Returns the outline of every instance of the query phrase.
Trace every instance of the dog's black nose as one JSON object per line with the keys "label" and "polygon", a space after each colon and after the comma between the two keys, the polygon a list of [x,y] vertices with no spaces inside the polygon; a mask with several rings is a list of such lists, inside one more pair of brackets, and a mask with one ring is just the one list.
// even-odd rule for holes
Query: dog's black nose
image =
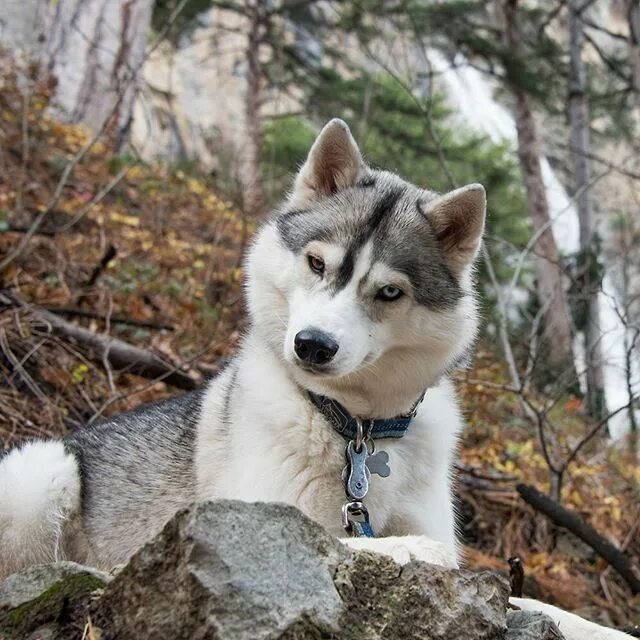
{"label": "dog's black nose", "polygon": [[331,336],[315,329],[308,329],[299,332],[295,337],[294,342],[295,352],[300,359],[310,364],[317,365],[324,365],[332,359],[338,350],[339,346]]}

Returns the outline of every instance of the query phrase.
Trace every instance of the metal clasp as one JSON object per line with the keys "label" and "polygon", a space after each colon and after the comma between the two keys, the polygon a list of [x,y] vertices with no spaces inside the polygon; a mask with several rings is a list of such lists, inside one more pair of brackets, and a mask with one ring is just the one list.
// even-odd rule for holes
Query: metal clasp
{"label": "metal clasp", "polygon": [[[346,532],[352,534],[353,532],[353,522],[357,521],[359,522],[363,522],[368,525],[369,523],[369,514],[367,509],[363,503],[359,501],[346,501],[342,507],[342,525]],[[361,518],[361,520],[356,520],[356,518]]]}
{"label": "metal clasp", "polygon": [[364,443],[364,431],[362,419],[358,417],[355,418],[356,426],[356,435],[354,441],[355,449],[356,453],[360,453],[362,446]]}

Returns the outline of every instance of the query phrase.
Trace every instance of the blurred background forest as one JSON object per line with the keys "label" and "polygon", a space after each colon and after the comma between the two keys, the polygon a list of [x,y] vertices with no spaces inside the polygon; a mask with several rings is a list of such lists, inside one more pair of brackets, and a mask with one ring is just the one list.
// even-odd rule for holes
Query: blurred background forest
{"label": "blurred background forest", "polygon": [[[0,11],[0,446],[4,449],[25,438],[64,433],[149,400],[196,387],[233,353],[244,327],[242,255],[257,225],[280,201],[320,126],[332,116],[346,119],[370,164],[395,171],[423,187],[443,191],[472,181],[485,184],[489,201],[488,231],[478,274],[485,326],[473,361],[455,374],[468,417],[458,468],[457,493],[468,566],[508,570],[506,558],[519,555],[525,566],[525,593],[613,626],[640,625],[640,477],[638,429],[640,418],[640,5],[639,0],[247,0],[3,0]],[[593,529],[577,538],[570,516]],[[560,509],[555,525],[545,514],[549,504]],[[534,486],[549,500],[531,498]]]}

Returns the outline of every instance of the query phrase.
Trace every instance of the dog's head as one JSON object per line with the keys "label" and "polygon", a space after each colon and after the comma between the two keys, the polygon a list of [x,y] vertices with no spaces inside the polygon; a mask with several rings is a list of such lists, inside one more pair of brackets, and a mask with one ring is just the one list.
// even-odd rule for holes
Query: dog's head
{"label": "dog's head", "polygon": [[373,170],[366,165],[346,123],[335,118],[322,129],[297,177],[292,191],[282,210],[259,233],[249,257],[248,298],[254,328],[287,363],[297,381],[306,388],[337,397],[341,388],[366,384],[368,378],[404,380],[411,390],[423,388],[467,350],[476,333],[477,319],[473,297],[471,269],[480,247],[485,217],[485,191],[478,183],[441,195],[417,187],[388,172]]}

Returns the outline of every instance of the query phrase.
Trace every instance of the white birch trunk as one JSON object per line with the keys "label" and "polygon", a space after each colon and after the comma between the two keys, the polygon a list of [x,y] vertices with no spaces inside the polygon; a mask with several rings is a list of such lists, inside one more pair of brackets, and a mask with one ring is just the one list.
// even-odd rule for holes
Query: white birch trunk
{"label": "white birch trunk", "polygon": [[569,122],[570,126],[570,154],[573,170],[573,186],[580,228],[580,262],[579,266],[581,290],[579,293],[583,299],[584,317],[583,329],[585,338],[585,356],[587,392],[586,399],[587,408],[591,416],[598,421],[606,414],[601,349],[602,332],[600,325],[598,295],[600,284],[598,280],[598,250],[595,223],[591,199],[589,151],[590,147],[588,101],[582,53],[584,40],[581,14],[582,0],[569,0],[570,30]]}
{"label": "white birch trunk", "polygon": [[637,0],[627,0],[627,11],[629,27],[629,53],[632,75],[632,85],[635,95],[635,102],[638,112],[640,112],[640,2]]}
{"label": "white birch trunk", "polygon": [[129,125],[138,76],[144,59],[154,0],[22,0],[5,0],[0,11],[0,39],[12,49],[18,49],[40,62],[43,68],[55,76],[57,83],[53,102],[56,115],[64,121],[85,124],[94,131],[100,130],[109,116],[114,115],[118,136],[122,137]]}

